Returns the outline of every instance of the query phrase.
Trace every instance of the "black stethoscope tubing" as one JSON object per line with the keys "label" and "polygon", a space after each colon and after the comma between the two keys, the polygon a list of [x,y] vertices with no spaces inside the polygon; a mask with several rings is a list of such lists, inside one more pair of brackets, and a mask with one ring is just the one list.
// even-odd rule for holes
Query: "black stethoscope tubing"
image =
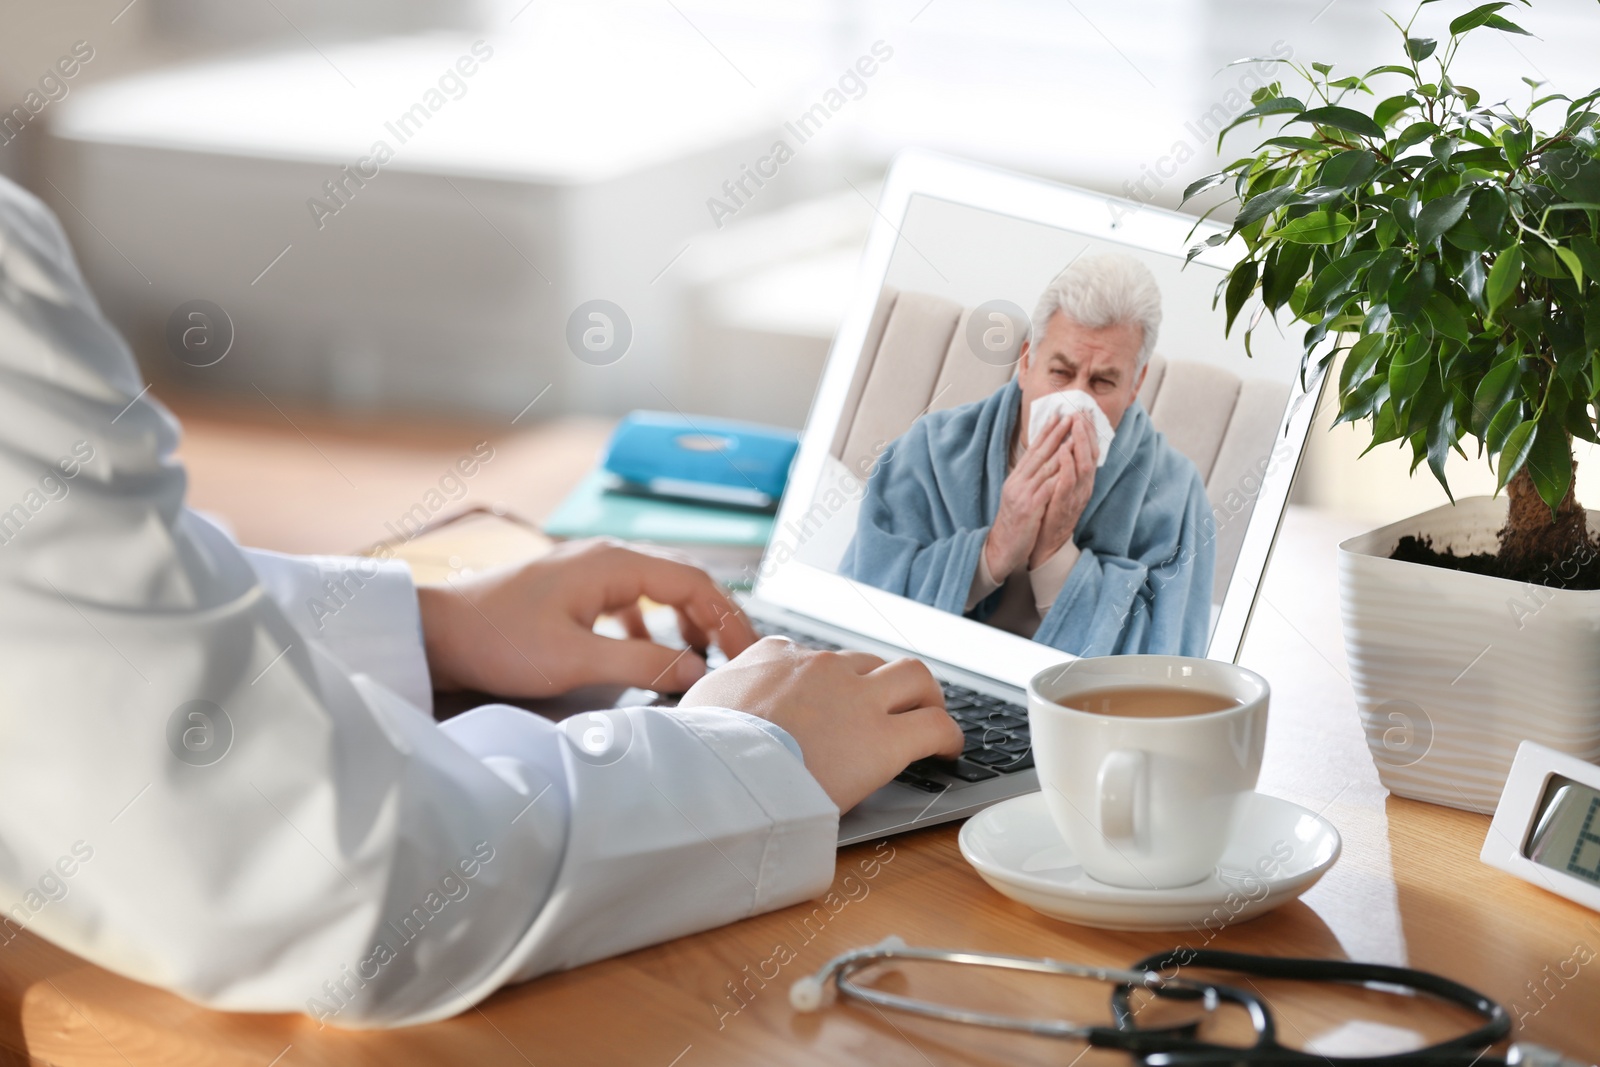
{"label": "black stethoscope tubing", "polygon": [[[1220,999],[1234,1003],[1249,1011],[1257,1042],[1248,1048],[1223,1046],[1165,1033],[1162,1048],[1138,1048],[1107,1042],[1131,1052],[1148,1067],[1269,1067],[1320,1063],[1338,1067],[1470,1067],[1498,1067],[1504,1060],[1484,1057],[1484,1051],[1510,1034],[1510,1017],[1501,1005],[1478,991],[1442,976],[1405,967],[1345,961],[1261,956],[1231,952],[1182,948],[1149,956],[1129,968],[1164,975],[1169,968],[1193,968],[1268,979],[1386,985],[1424,993],[1473,1012],[1484,1021],[1473,1030],[1423,1048],[1380,1056],[1332,1056],[1286,1048],[1278,1042],[1274,1019],[1263,998],[1232,986],[1209,986]],[[1130,1001],[1135,985],[1124,983],[1114,988],[1111,1006],[1117,1032],[1129,1036],[1139,1032]],[[1159,996],[1175,999],[1198,999],[1195,985],[1164,984],[1155,986],[1140,985]]]}

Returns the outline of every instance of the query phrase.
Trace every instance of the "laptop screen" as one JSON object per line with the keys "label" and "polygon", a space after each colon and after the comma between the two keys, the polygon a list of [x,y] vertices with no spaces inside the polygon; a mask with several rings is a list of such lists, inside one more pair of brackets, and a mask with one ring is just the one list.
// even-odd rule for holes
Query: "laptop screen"
{"label": "laptop screen", "polygon": [[[845,597],[854,618],[907,638],[889,605],[907,604],[903,617],[927,620],[927,608],[947,618],[938,645],[1029,643],[1055,655],[1207,654],[1244,556],[1246,598],[1252,600],[1266,553],[1243,553],[1264,484],[1278,483],[1269,524],[1274,530],[1305,431],[1284,433],[1299,373],[1299,338],[1263,321],[1247,354],[1241,334],[1257,308],[1247,305],[1227,337],[1218,289],[1227,260],[1184,262],[1190,220],[1095,197],[1098,225],[1064,225],[914,189],[883,215],[888,257],[862,300],[866,328],[842,329],[806,438],[807,455],[783,505],[776,561],[844,581],[860,598]],[[1135,240],[1120,232],[1118,210],[1146,214]]]}

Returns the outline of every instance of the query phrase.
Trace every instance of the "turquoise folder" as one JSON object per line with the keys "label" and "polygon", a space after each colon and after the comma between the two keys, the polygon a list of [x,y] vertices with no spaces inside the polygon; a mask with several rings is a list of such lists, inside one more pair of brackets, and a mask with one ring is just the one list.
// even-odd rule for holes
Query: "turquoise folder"
{"label": "turquoise folder", "polygon": [[762,513],[668,501],[605,491],[609,475],[598,469],[591,472],[542,525],[545,534],[559,538],[603,536],[665,544],[751,547],[758,549],[767,543],[773,527],[773,516]]}

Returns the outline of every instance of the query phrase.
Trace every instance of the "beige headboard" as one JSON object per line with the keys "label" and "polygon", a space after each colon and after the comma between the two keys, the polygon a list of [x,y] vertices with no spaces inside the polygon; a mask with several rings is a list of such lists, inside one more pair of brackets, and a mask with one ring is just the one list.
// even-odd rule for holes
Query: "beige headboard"
{"label": "beige headboard", "polygon": [[[926,293],[897,291],[886,286],[879,298],[831,452],[851,469],[868,469],[881,443],[894,440],[923,413],[957,406],[987,396],[1012,376],[1013,367],[992,365],[973,356],[965,340],[966,319],[973,311],[950,300]],[[1258,378],[1243,379],[1212,364],[1168,359],[1154,353],[1139,396],[1154,423],[1172,445],[1196,465],[1217,518],[1215,602],[1221,602],[1236,561],[1264,468],[1287,403],[1289,385]]]}

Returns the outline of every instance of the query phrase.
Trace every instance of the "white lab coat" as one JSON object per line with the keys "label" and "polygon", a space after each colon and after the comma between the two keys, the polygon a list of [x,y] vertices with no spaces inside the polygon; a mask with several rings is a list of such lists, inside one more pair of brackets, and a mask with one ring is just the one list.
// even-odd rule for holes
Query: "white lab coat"
{"label": "white lab coat", "polygon": [[[0,961],[24,928],[103,966],[221,1010],[304,1011],[339,1027],[411,1024],[453,1015],[505,985],[815,897],[831,882],[838,813],[780,732],[736,711],[628,709],[612,728],[627,743],[591,757],[579,733],[508,706],[485,707],[436,725],[413,586],[404,565],[250,552],[184,506],[185,471],[172,457],[179,427],[148,394],[128,352],[87,292],[56,219],[32,196],[0,178]],[[307,606],[329,576],[356,590],[336,614],[318,619]]]}

